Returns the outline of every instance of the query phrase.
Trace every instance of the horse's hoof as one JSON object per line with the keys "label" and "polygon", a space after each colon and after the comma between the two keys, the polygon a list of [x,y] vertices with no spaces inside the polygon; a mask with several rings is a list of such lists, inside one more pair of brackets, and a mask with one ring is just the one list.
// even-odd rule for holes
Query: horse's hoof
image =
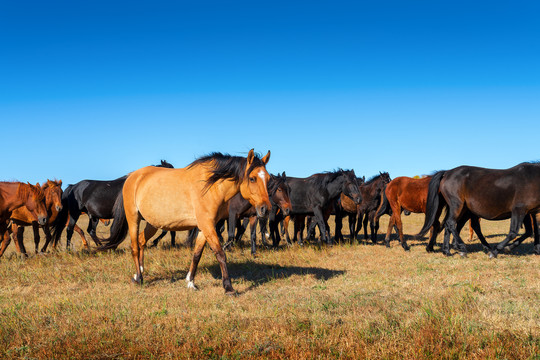
{"label": "horse's hoof", "polygon": [[459,252],[459,255],[463,258],[467,258],[467,253],[462,251],[463,252]]}
{"label": "horse's hoof", "polygon": [[237,296],[238,294],[234,289],[230,289],[225,291],[225,295],[230,296]]}
{"label": "horse's hoof", "polygon": [[489,253],[489,258],[492,259],[497,258],[497,255],[499,254],[495,253],[497,252],[491,251]]}
{"label": "horse's hoof", "polygon": [[444,256],[449,257],[451,257],[453,255],[449,252],[443,252]]}
{"label": "horse's hoof", "polygon": [[403,244],[402,246],[405,251],[410,251],[410,247],[406,244]]}
{"label": "horse's hoof", "polygon": [[132,277],[131,282],[138,285],[142,285],[143,284],[143,280],[142,277],[138,277],[137,274],[134,274],[133,279]]}
{"label": "horse's hoof", "polygon": [[188,281],[187,284],[187,288],[191,290],[196,291],[198,290],[198,288],[194,283],[193,281]]}
{"label": "horse's hoof", "polygon": [[505,246],[503,249],[503,250],[506,254],[510,254],[512,250],[513,249],[509,246]]}
{"label": "horse's hoof", "polygon": [[390,242],[388,242],[384,245],[388,248],[392,247],[390,246]]}
{"label": "horse's hoof", "polygon": [[426,251],[429,253],[434,252],[434,248],[432,247],[426,247]]}

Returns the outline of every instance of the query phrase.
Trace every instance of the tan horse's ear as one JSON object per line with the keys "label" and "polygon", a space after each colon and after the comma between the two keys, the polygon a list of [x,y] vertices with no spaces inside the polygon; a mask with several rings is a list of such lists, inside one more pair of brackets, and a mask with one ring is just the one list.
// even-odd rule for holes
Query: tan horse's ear
{"label": "tan horse's ear", "polygon": [[62,185],[62,180],[58,180],[57,182],[59,187],[60,186]]}
{"label": "tan horse's ear", "polygon": [[247,170],[250,166],[253,160],[255,155],[254,154],[254,149],[251,149],[248,153],[247,160],[247,164],[246,168]]}
{"label": "tan horse's ear", "polygon": [[40,183],[38,181],[35,186],[39,188],[41,187]]}
{"label": "tan horse's ear", "polygon": [[262,162],[266,165],[268,163],[270,156],[270,155],[271,154],[269,150],[268,153],[262,158]]}

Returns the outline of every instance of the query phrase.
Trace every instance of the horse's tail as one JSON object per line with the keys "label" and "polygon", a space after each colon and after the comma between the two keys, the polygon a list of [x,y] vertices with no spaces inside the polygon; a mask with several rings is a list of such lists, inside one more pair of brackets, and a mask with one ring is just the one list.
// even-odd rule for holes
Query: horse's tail
{"label": "horse's tail", "polygon": [[62,209],[57,215],[51,226],[53,230],[51,235],[53,247],[57,246],[60,240],[61,235],[65,227],[66,227],[69,216],[69,201],[68,199],[72,191],[72,187],[70,184],[62,194],[61,201],[62,205]]}
{"label": "horse's tail", "polygon": [[386,185],[385,185],[381,192],[381,199],[378,210],[377,211],[375,217],[375,219],[379,219],[382,215],[390,213],[390,209],[389,202],[386,195]]}
{"label": "horse's tail", "polygon": [[128,224],[126,219],[124,206],[123,195],[122,191],[120,191],[115,201],[113,209],[113,223],[110,230],[110,237],[105,239],[97,239],[105,244],[100,246],[97,249],[101,251],[112,249],[116,249],[122,242],[125,238],[128,232]]}
{"label": "horse's tail", "polygon": [[439,192],[440,182],[447,171],[439,171],[434,175],[430,181],[428,188],[428,193],[427,197],[426,208],[425,221],[423,227],[417,235],[419,237],[424,236],[427,232],[433,225],[439,212],[440,206],[444,206],[446,204],[441,204],[441,198]]}

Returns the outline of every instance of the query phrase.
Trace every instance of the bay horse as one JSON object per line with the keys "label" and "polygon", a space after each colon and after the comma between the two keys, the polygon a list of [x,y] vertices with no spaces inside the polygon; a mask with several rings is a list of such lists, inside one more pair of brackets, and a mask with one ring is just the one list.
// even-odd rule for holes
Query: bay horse
{"label": "bay horse", "polygon": [[[489,220],[502,220],[510,218],[510,230],[505,239],[490,250],[489,257],[494,259],[511,241],[517,237],[522,223],[525,225],[526,233],[509,245],[509,249],[518,245],[533,232],[529,221],[523,222],[528,215],[536,215],[540,208],[540,163],[522,163],[511,168],[501,170],[467,166],[461,166],[450,170],[437,172],[432,178],[429,184],[425,222],[418,235],[423,235],[434,223],[442,207],[447,206],[448,210],[445,222],[445,233],[443,247],[443,254],[450,256],[449,243],[450,234],[453,236],[462,255],[466,254],[466,248],[457,230],[470,218],[472,227],[480,226],[476,220],[483,218]],[[534,250],[536,254],[540,254],[540,242],[535,235]]]}
{"label": "bay horse", "polygon": [[355,239],[363,224],[364,230],[364,237],[367,242],[368,236],[368,231],[367,226],[369,221],[371,233],[371,239],[373,243],[377,243],[377,234],[379,226],[379,222],[376,216],[377,211],[379,207],[381,199],[381,194],[384,188],[391,180],[388,172],[379,172],[379,174],[374,176],[360,186],[360,191],[363,200],[358,207],[358,222],[355,231]]}
{"label": "bay horse", "polygon": [[[337,171],[314,174],[306,178],[301,178],[287,177],[287,183],[290,189],[290,196],[292,207],[291,216],[294,221],[294,242],[299,236],[299,243],[303,244],[303,231],[304,221],[306,216],[312,216],[319,228],[322,241],[330,245],[332,244],[332,240],[328,233],[329,229],[327,224],[327,220],[335,200],[343,193],[353,199],[358,205],[362,200],[354,170],[346,170],[338,169]],[[286,231],[287,241],[290,242],[288,231]]]}
{"label": "bay horse", "polygon": [[[334,205],[335,225],[335,241],[338,242],[344,240],[342,232],[342,222],[344,217],[348,215],[349,231],[351,242],[355,236],[355,230],[358,212],[358,204],[354,202],[351,198],[347,196],[342,193],[340,197],[336,201]],[[357,178],[358,185],[360,186],[365,183],[365,177]]]}
{"label": "bay horse", "polygon": [[[265,167],[270,157],[270,151],[262,159],[251,149],[246,158],[215,153],[199,158],[183,169],[174,169],[147,167],[134,171],[127,177],[124,186],[115,203],[114,216],[110,238],[102,240],[106,243],[100,250],[116,248],[124,239],[128,230],[131,240],[131,248],[136,271],[132,281],[139,284],[143,284],[144,258],[144,250],[147,240],[153,236],[159,228],[171,231],[191,230],[197,226],[200,230],[196,240],[193,258],[186,279],[188,288],[196,289],[194,280],[201,255],[207,242],[215,254],[221,269],[223,286],[227,295],[235,293],[228,274],[225,253],[220,244],[215,228],[217,222],[227,210],[228,201],[239,192],[254,206],[259,217],[266,217],[271,205],[267,190],[267,185],[270,177]],[[139,234],[140,222],[143,218],[147,223],[145,230]]]}
{"label": "bay horse", "polygon": [[[19,252],[27,256],[23,241],[24,231],[25,226],[32,226],[34,235],[35,253],[39,253],[39,245],[40,241],[39,228],[40,226],[37,221],[37,216],[34,211],[30,211],[27,207],[21,207],[13,211],[11,217],[12,223],[11,230],[15,240],[14,240]],[[46,242],[40,252],[45,252],[48,245],[52,238],[49,225],[53,224],[62,208],[62,203],[61,199],[62,195],[62,180],[47,180],[42,186],[45,198],[45,202],[47,213],[47,222],[42,226],[46,237]]]}
{"label": "bay horse", "polygon": [[[251,252],[253,256],[256,252],[256,238],[257,218],[255,208],[239,193],[232,198],[229,202],[228,211],[228,241],[224,246],[224,248],[240,240],[246,229],[247,224],[240,225],[240,220],[248,217],[251,229]],[[285,216],[289,214],[292,207],[289,195],[289,188],[286,182],[287,178],[284,171],[282,175],[270,175],[270,179],[268,183],[268,190],[270,202],[272,206],[268,217],[274,222],[277,211],[281,211]],[[264,222],[267,219],[259,219]],[[237,234],[234,233],[237,228],[238,230]],[[265,241],[263,234],[263,244]]]}
{"label": "bay horse", "polygon": [[[128,174],[119,178],[112,180],[83,180],[75,184],[68,186],[64,192],[62,198],[63,209],[58,216],[58,220],[55,224],[53,233],[54,245],[60,241],[61,234],[67,223],[67,237],[66,248],[70,250],[70,245],[75,226],[82,213],[87,213],[89,220],[87,231],[97,246],[101,244],[96,232],[97,226],[100,219],[111,219],[113,216],[113,209],[116,198],[121,191]],[[165,160],[161,160],[161,164],[155,166],[160,167],[172,168],[173,166]],[[82,245],[87,248],[87,244],[85,240]]]}
{"label": "bay horse", "polygon": [[25,206],[33,213],[38,224],[43,226],[47,221],[47,211],[45,203],[45,195],[39,183],[32,185],[30,183],[12,182],[0,182],[0,239],[3,239],[0,249],[0,257],[2,256],[10,242],[11,236],[5,236],[8,229],[8,222],[14,210],[19,208]]}

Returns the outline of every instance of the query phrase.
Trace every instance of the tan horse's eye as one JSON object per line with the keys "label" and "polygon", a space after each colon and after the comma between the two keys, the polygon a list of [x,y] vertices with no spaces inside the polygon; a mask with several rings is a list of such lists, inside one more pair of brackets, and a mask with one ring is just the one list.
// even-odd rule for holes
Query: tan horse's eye
{"label": "tan horse's eye", "polygon": [[251,183],[255,183],[256,182],[256,178],[254,177],[250,177],[249,179]]}

